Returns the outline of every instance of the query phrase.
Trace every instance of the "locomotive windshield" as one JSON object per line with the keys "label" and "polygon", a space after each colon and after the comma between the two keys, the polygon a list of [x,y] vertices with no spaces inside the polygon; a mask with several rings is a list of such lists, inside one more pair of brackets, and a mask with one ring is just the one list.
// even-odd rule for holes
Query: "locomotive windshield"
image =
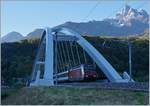
{"label": "locomotive windshield", "polygon": [[89,65],[85,64],[84,66],[84,70],[87,71],[95,71],[95,67],[93,65]]}
{"label": "locomotive windshield", "polygon": [[86,71],[95,71],[95,69],[94,65],[88,64],[84,64],[77,66],[74,67],[70,70],[76,70],[81,69],[82,65],[83,66],[85,72]]}

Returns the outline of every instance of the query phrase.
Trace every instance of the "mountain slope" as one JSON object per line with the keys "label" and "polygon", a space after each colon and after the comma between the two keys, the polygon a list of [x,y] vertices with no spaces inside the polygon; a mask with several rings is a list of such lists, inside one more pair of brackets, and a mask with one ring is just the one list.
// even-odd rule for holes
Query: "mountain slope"
{"label": "mountain slope", "polygon": [[[142,9],[138,10],[130,7],[131,6],[126,5],[120,12],[116,13],[116,17],[112,18],[108,18],[101,21],[94,21],[75,23],[77,22],[67,22],[63,24],[56,26],[57,27],[65,27],[70,28],[75,31],[83,35],[90,36],[131,36],[129,35],[135,36],[143,34],[146,29],[149,29],[149,17],[148,13],[144,10]],[[23,38],[24,37],[20,34],[16,32],[12,32],[8,34],[2,38],[2,43],[5,42],[12,42],[19,41],[25,39],[34,39],[41,38],[42,34],[44,30],[42,29],[35,29],[34,31],[30,32],[27,36]]]}
{"label": "mountain slope", "polygon": [[23,36],[19,33],[14,31],[12,32],[11,32],[1,38],[1,43],[8,42],[14,42],[19,41],[23,39]]}
{"label": "mountain slope", "polygon": [[24,39],[34,39],[41,38],[42,34],[44,30],[45,29],[35,29],[35,30],[29,33]]}
{"label": "mountain slope", "polygon": [[103,19],[105,20],[99,21],[91,21],[83,23],[84,22],[79,23],[71,22],[67,22],[59,26],[67,27],[77,31],[78,32],[83,35],[92,35],[97,36],[101,35],[116,36],[121,36],[136,35],[141,34],[143,33],[145,29],[149,28],[149,16],[146,11],[142,10],[142,9],[140,10],[134,9],[127,5],[122,9],[122,11],[118,13],[117,13],[115,18]]}
{"label": "mountain slope", "polygon": [[148,14],[145,10],[141,9],[139,10],[131,8],[129,5],[127,5],[122,9],[123,10],[117,13],[115,18],[109,19],[107,20],[110,20],[114,25],[121,26],[132,26],[134,23],[131,22],[134,21],[140,22],[144,24],[148,24],[149,19],[149,15]]}

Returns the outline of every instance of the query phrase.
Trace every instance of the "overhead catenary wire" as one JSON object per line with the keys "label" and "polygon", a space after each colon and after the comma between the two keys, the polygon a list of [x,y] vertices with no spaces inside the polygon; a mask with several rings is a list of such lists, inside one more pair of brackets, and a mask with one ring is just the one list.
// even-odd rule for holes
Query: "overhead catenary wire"
{"label": "overhead catenary wire", "polygon": [[[98,5],[99,5],[100,1],[98,1],[91,9],[87,15],[82,19],[83,21],[87,19],[91,14]],[[84,50],[83,48],[83,52],[85,63],[87,63],[86,55]],[[79,24],[78,23],[75,27],[75,30],[77,28]],[[123,7],[121,5],[121,7],[119,9]],[[118,10],[117,9],[117,11],[118,11]]]}
{"label": "overhead catenary wire", "polygon": [[[88,14],[82,19],[83,21],[87,19],[95,9],[100,3],[102,1],[98,1],[90,10]],[[86,55],[84,50],[83,48],[83,52],[85,63],[87,63]],[[75,30],[77,28],[79,24],[78,23],[75,27]]]}
{"label": "overhead catenary wire", "polygon": [[[89,13],[82,19],[85,20],[87,17],[89,17],[92,12],[94,11],[95,8],[97,7],[100,1],[94,5],[94,7],[89,11]],[[73,63],[75,63],[75,59],[73,59]],[[85,56],[85,53],[84,53],[84,56]],[[104,43],[104,45],[106,44]],[[73,50],[71,50],[73,52]],[[85,62],[87,62],[87,60]],[[77,55],[78,55],[78,52]],[[74,56],[72,55],[74,57]],[[120,9],[120,8],[119,8]],[[71,48],[72,49],[72,48]],[[68,56],[68,55],[67,56]],[[64,56],[65,57],[65,56]],[[78,57],[79,57],[79,56]],[[65,58],[66,59],[66,58]],[[69,59],[69,58],[68,59]]]}
{"label": "overhead catenary wire", "polygon": [[[96,8],[101,2],[102,1],[98,1],[90,10],[86,16],[80,21],[82,21],[86,20]],[[77,31],[75,32],[79,32],[76,30],[79,25],[80,24],[75,24],[77,25],[73,28]]]}
{"label": "overhead catenary wire", "polygon": [[[129,58],[129,65],[128,69],[129,67],[130,80],[131,82],[132,76],[132,51],[131,53],[132,47],[132,43],[127,35],[128,46],[128,50]],[[142,7],[142,6],[146,4],[145,1],[144,3],[139,5],[137,8],[138,9]],[[103,44],[105,45],[105,41]],[[126,4],[124,5],[127,5],[127,1]],[[128,2],[129,2],[129,1],[128,0]],[[119,7],[119,9],[120,9],[120,8]],[[127,43],[127,42],[126,41],[126,43]]]}
{"label": "overhead catenary wire", "polygon": [[[129,68],[130,81],[132,81],[132,43],[129,38],[130,37],[127,37],[128,41],[128,51],[129,59],[128,57],[129,63],[129,65],[128,70]],[[138,9],[142,7],[143,7],[143,5],[147,4],[145,3],[146,1],[145,2],[137,7],[137,9]]]}
{"label": "overhead catenary wire", "polygon": [[[82,21],[86,20],[91,14],[94,10],[100,3],[102,1],[98,1],[90,10],[86,16],[82,19]],[[84,57],[83,55],[85,63],[87,63],[86,54],[85,56],[85,51],[83,50]],[[78,24],[77,24],[74,29],[77,31],[75,32],[79,32],[75,29],[80,25]],[[79,63],[81,63],[81,60],[79,60]],[[73,51],[71,47],[71,52]],[[78,56],[79,51],[77,54]],[[74,53],[70,53],[72,54]],[[72,60],[74,61],[74,59]],[[74,58],[74,57],[73,56],[73,58]],[[74,63],[75,62],[73,62],[73,63]]]}
{"label": "overhead catenary wire", "polygon": [[81,20],[86,20],[92,13],[101,2],[102,1],[98,1],[90,10],[89,13]]}
{"label": "overhead catenary wire", "polygon": [[[70,61],[71,59],[69,59],[70,56],[68,55],[68,52],[67,52],[67,56],[66,56],[66,53],[64,52],[64,47],[62,46],[63,47],[62,52],[63,52],[63,56],[62,56],[62,65],[64,63],[66,64],[62,66],[65,67],[67,63],[67,58]],[[86,18],[89,17],[92,12],[98,6],[98,3],[91,10],[88,15],[85,17],[85,20]],[[75,45],[76,46],[76,50],[77,50],[77,56],[78,56],[78,59],[80,64],[82,62],[80,60],[78,49],[77,45]],[[57,58],[58,59],[58,64],[57,65],[55,64],[57,66],[61,65],[61,64],[59,64],[59,63],[61,63],[61,58],[58,58],[57,54],[58,55],[58,53],[54,55],[56,55]],[[85,58],[85,62],[87,63],[85,52],[83,49],[84,53],[83,53]],[[56,45],[56,47],[55,47],[56,50],[59,47]],[[73,62],[75,64],[75,59],[73,59]],[[73,56],[73,58],[74,58],[74,53],[72,53],[73,55],[72,56]],[[63,56],[64,56],[64,59],[65,61],[63,61]],[[140,5],[140,7],[143,6],[143,4],[142,5]],[[128,41],[129,41],[129,38],[128,38]],[[63,42],[62,42],[62,45],[63,45]],[[67,46],[66,49],[67,49]],[[73,50],[72,51],[73,52]],[[145,4],[144,4],[145,5]],[[56,42],[57,42],[57,41]],[[72,48],[71,48],[72,49]],[[58,50],[57,50],[58,51]]]}

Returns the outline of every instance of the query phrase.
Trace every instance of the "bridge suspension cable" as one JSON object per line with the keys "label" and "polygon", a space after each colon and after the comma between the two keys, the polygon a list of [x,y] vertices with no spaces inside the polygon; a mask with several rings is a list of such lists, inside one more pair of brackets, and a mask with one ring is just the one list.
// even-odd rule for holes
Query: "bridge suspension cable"
{"label": "bridge suspension cable", "polygon": [[[86,20],[91,14],[94,10],[100,3],[102,1],[98,1],[90,10],[88,14],[80,21],[82,21]],[[75,29],[77,33],[78,31],[76,29],[79,25],[80,24],[75,24],[77,25],[74,27],[74,31]]]}
{"label": "bridge suspension cable", "polygon": [[55,83],[57,86],[57,77],[58,69],[58,65],[57,61],[58,57],[57,58],[58,55],[57,46],[58,48],[57,44],[58,46],[57,42],[58,44],[57,37],[57,32],[55,35],[56,40],[55,41],[55,50],[54,48],[55,52],[55,64],[54,62],[55,66],[56,79]]}
{"label": "bridge suspension cable", "polygon": [[86,65],[87,63],[87,61],[85,52],[83,48],[82,48],[84,60],[85,62]]}
{"label": "bridge suspension cable", "polygon": [[58,54],[59,52],[60,61],[61,71],[63,71],[64,70],[65,71],[64,67],[63,62],[64,61],[63,58],[63,54],[61,48],[61,42],[59,42],[58,47],[59,51]]}
{"label": "bridge suspension cable", "polygon": [[57,51],[58,62],[59,66],[58,64],[58,70],[60,73],[63,69],[61,63],[62,63],[61,56],[61,51],[59,47],[59,43],[60,43],[59,41],[57,45],[57,49],[58,53]]}
{"label": "bridge suspension cable", "polygon": [[78,47],[77,43],[75,43],[77,55],[79,64],[81,64],[80,58],[79,54]]}
{"label": "bridge suspension cable", "polygon": [[63,63],[65,64],[63,64],[65,71],[66,69],[66,65],[67,61],[66,56],[64,49],[63,41],[62,40],[61,44],[63,56],[62,56],[64,59]]}
{"label": "bridge suspension cable", "polygon": [[70,63],[71,61],[69,53],[69,49],[67,43],[68,45],[68,41],[66,41],[65,44],[67,54],[68,60],[68,66],[69,64],[68,68],[72,67],[72,64]]}
{"label": "bridge suspension cable", "polygon": [[72,64],[73,62],[73,66],[75,66],[75,59],[74,54],[72,48],[72,42],[70,42],[69,45],[70,45],[71,53],[73,61]]}

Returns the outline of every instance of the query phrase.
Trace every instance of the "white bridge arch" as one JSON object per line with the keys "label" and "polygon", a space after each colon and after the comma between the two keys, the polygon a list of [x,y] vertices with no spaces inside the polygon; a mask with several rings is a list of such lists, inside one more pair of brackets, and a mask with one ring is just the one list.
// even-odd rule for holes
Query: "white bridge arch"
{"label": "white bridge arch", "polygon": [[[55,33],[61,32],[66,33],[71,33],[68,35],[72,35],[72,37],[77,39],[76,41],[87,53],[93,60],[101,70],[106,76],[109,80],[111,82],[120,82],[120,83],[124,82],[128,82],[130,81],[130,77],[125,71],[121,77],[118,73],[112,66],[103,56],[100,52],[99,52],[85,39],[79,34],[76,32],[68,28],[60,27],[56,27],[51,29],[49,28],[45,28],[44,30],[43,37],[42,35],[40,46],[43,43],[45,43],[45,58],[44,62],[41,62],[37,61],[38,53],[35,62],[35,66],[34,64],[32,79],[34,75],[34,81],[33,79],[30,83],[30,86],[53,86],[54,84],[53,73],[55,69],[56,72],[54,65],[54,46],[53,42],[55,38],[55,36],[54,38]],[[40,77],[40,70],[39,70],[35,68],[37,64],[44,64],[44,74],[42,80]],[[131,81],[133,81],[132,79]]]}

